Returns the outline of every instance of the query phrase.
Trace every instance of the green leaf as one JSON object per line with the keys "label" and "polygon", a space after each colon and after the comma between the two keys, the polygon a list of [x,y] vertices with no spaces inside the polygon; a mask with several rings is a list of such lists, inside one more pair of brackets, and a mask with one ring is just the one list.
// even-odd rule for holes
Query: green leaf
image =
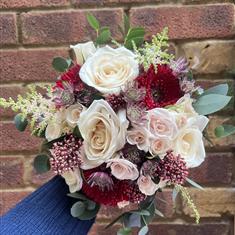
{"label": "green leaf", "polygon": [[62,57],[55,57],[52,62],[52,65],[55,70],[59,72],[65,72],[69,67],[71,63],[70,60],[65,59]]}
{"label": "green leaf", "polygon": [[87,15],[87,20],[91,27],[97,31],[99,30],[100,25],[98,21],[95,16],[89,13]]}
{"label": "green leaf", "polygon": [[208,89],[203,92],[202,97],[203,95],[214,94],[227,95],[229,89],[228,84],[221,84],[217,85]]}
{"label": "green leaf", "polygon": [[84,195],[80,193],[76,193],[78,192],[74,193],[68,193],[67,196],[78,199],[85,200],[85,201],[89,199]]}
{"label": "green leaf", "polygon": [[80,131],[78,127],[79,126],[76,126],[73,131],[73,134],[75,137],[82,138],[81,132]]}
{"label": "green leaf", "polygon": [[202,115],[206,115],[217,112],[218,111],[224,108],[229,102],[231,98],[232,97],[218,94],[208,94],[210,95],[205,95],[198,98],[198,99],[194,104],[193,102],[193,106],[197,113],[201,114]]}
{"label": "green leaf", "polygon": [[90,210],[94,210],[96,207],[96,203],[94,201],[88,200],[87,201],[87,209]]}
{"label": "green leaf", "polygon": [[214,132],[216,136],[217,137],[219,138],[226,137],[235,133],[235,126],[231,125],[223,124],[224,125],[217,126],[214,131]]}
{"label": "green leaf", "polygon": [[132,214],[129,215],[128,213],[125,217],[124,215],[123,221],[125,226],[128,227],[141,227],[141,215],[132,213]]}
{"label": "green leaf", "polygon": [[124,46],[129,49],[132,49],[133,48],[133,44],[132,42],[133,40],[136,45],[136,46],[140,46],[143,43],[144,39],[144,35],[145,33],[144,28],[140,27],[134,27],[136,28],[131,28],[129,29],[125,39]]}
{"label": "green leaf", "polygon": [[124,17],[124,33],[127,34],[130,28],[130,22],[129,18],[125,12]]}
{"label": "green leaf", "polygon": [[199,185],[199,184],[188,178],[186,178],[186,181],[190,184],[196,188],[201,189],[199,190],[204,190],[202,186]]}
{"label": "green leaf", "polygon": [[99,44],[103,44],[107,43],[110,38],[111,34],[110,30],[107,28],[108,29],[103,29],[100,33],[96,40],[96,43]]}
{"label": "green leaf", "polygon": [[142,227],[138,233],[138,235],[146,235],[148,232],[148,226],[147,225],[143,227]]}
{"label": "green leaf", "polygon": [[122,228],[118,230],[117,235],[130,235],[132,231],[131,228],[125,227],[126,228]]}
{"label": "green leaf", "polygon": [[25,131],[26,127],[27,127],[28,123],[27,119],[23,118],[21,114],[17,114],[14,118],[15,127],[18,128],[16,129],[22,132]]}
{"label": "green leaf", "polygon": [[74,217],[78,217],[82,215],[85,211],[85,206],[84,202],[80,201],[79,201],[74,204],[73,205],[71,209],[71,215]]}
{"label": "green leaf", "polygon": [[155,209],[155,214],[160,216],[161,217],[165,217],[162,212],[157,209]]}
{"label": "green leaf", "polygon": [[96,203],[94,210],[86,210],[82,213],[84,214],[79,215],[78,218],[78,219],[83,220],[89,220],[95,217],[97,214],[100,208],[100,205]]}
{"label": "green leaf", "polygon": [[141,210],[137,210],[129,211],[132,213],[141,215],[145,215],[149,216],[150,214],[148,210],[143,209]]}
{"label": "green leaf", "polygon": [[137,47],[141,45],[144,41],[144,38],[142,37],[134,37],[136,38],[131,38],[131,39],[126,41],[124,46],[129,49],[133,49],[133,41]]}
{"label": "green leaf", "polygon": [[35,157],[33,165],[34,165],[35,170],[39,173],[43,173],[49,171],[50,169],[49,157],[47,155],[43,154],[40,154]]}

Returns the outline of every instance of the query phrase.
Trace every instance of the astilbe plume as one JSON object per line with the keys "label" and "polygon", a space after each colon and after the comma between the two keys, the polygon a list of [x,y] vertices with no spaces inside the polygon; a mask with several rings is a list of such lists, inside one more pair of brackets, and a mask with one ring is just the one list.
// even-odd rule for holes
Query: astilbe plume
{"label": "astilbe plume", "polygon": [[115,112],[116,112],[120,109],[126,108],[126,100],[125,102],[124,97],[122,94],[118,95],[112,94],[108,96],[107,96],[106,100],[110,105]]}
{"label": "astilbe plume", "polygon": [[56,174],[62,174],[66,171],[72,170],[75,168],[79,167],[81,164],[81,157],[80,159],[81,151],[82,141],[71,134],[71,135],[66,136],[62,141],[60,141],[53,143],[52,149],[50,150],[51,154],[50,162],[51,168]]}
{"label": "astilbe plume", "polygon": [[171,183],[174,184],[182,185],[185,181],[188,175],[188,169],[185,162],[181,157],[180,155],[175,155],[174,156],[173,151],[168,151],[165,157],[161,160],[160,160],[156,166],[155,176],[159,177],[162,180],[166,180],[166,181]]}
{"label": "astilbe plume", "polygon": [[158,107],[162,107],[173,104],[181,97],[183,96],[183,93],[180,88],[179,79],[174,75],[172,69],[168,66],[170,65],[160,65],[160,63],[157,67],[157,72],[155,69],[153,65],[151,65],[149,69],[145,72],[144,72],[137,78],[138,84],[140,88],[143,87],[146,89],[146,95],[144,101],[148,109],[152,109]]}

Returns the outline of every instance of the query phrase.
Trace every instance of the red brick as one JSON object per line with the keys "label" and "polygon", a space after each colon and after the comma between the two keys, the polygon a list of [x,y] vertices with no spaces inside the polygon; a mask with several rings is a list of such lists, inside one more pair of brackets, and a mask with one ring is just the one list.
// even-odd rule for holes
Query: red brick
{"label": "red brick", "polygon": [[131,9],[130,12],[131,21],[132,25],[144,26],[146,29],[148,38],[153,34],[160,32],[165,26],[169,27],[169,35],[171,39],[205,38],[217,38],[230,36],[234,35],[234,4],[218,4],[216,5],[209,5],[187,6],[166,6],[156,7],[134,8]]}
{"label": "red brick", "polygon": [[109,10],[92,10],[86,11],[82,10],[72,11],[67,11],[44,13],[34,13],[36,12],[24,13],[21,17],[22,21],[23,43],[26,44],[56,44],[67,43],[65,44],[74,43],[90,40],[92,34],[94,37],[94,32],[88,24],[86,19],[86,15],[89,11],[96,16],[100,21],[102,26],[111,26],[111,30],[115,38],[120,38],[120,34],[117,27],[118,24],[122,24],[123,14],[123,10],[119,8],[115,9]]}
{"label": "red brick", "polygon": [[189,178],[199,183],[204,184],[230,184],[232,180],[233,161],[233,157],[232,154],[228,153],[210,153],[212,154],[208,154],[205,160],[199,167],[191,169],[190,170]]}
{"label": "red brick", "polygon": [[18,153],[22,151],[34,151],[39,149],[40,139],[31,135],[29,129],[24,132],[19,132],[15,127],[13,123],[7,123],[3,122],[5,123],[0,123],[0,151],[6,152],[10,152],[17,151]]}
{"label": "red brick", "polygon": [[53,57],[60,56],[68,57],[68,53],[65,47],[64,49],[49,49],[31,50],[33,49],[27,50],[11,50],[1,51],[0,54],[1,67],[0,68],[0,82],[11,82],[15,81],[19,82],[39,81],[39,82],[56,80],[56,76],[57,74],[52,67],[51,62],[52,64]]}
{"label": "red brick", "polygon": [[[206,222],[202,223],[198,224],[200,225],[193,224],[189,224],[185,223],[181,224],[173,223],[164,223],[150,224],[149,229],[148,235],[157,235],[155,234],[164,235],[210,235],[208,234],[215,235],[230,235],[231,231],[229,227],[229,223],[223,222],[217,222],[219,223],[213,222]],[[115,225],[112,227],[108,229],[104,229],[104,227],[108,224],[100,224],[96,223],[92,228],[88,234],[89,235],[95,235],[100,234],[105,235],[116,234],[117,231],[120,227],[120,225]],[[137,229],[133,229],[132,235],[136,235],[138,230]]]}
{"label": "red brick", "polygon": [[3,188],[12,188],[21,186],[24,184],[23,180],[24,170],[23,157],[3,156],[5,157],[0,157],[1,164],[0,165],[0,187]]}
{"label": "red brick", "polygon": [[[13,97],[11,98],[16,99],[18,94],[23,94],[24,90],[22,86],[18,86],[12,85],[10,86],[1,86],[0,89],[0,97],[3,98],[8,99],[6,98]],[[11,118],[16,114],[10,109],[5,109],[0,107],[0,111],[1,117],[6,117]]]}
{"label": "red brick", "polygon": [[24,198],[30,193],[32,192],[28,191],[11,191],[13,192],[10,191],[6,192],[0,192],[0,215],[1,215],[5,214],[8,210],[12,208],[19,202]]}
{"label": "red brick", "polygon": [[53,7],[64,6],[68,5],[69,0],[42,0],[23,0],[19,1],[13,0],[1,0],[0,5],[0,9],[10,9],[25,8],[42,7]]}
{"label": "red brick", "polygon": [[17,42],[17,32],[16,19],[16,15],[11,13],[3,14],[1,12],[0,19],[0,45],[9,44],[16,44]]}

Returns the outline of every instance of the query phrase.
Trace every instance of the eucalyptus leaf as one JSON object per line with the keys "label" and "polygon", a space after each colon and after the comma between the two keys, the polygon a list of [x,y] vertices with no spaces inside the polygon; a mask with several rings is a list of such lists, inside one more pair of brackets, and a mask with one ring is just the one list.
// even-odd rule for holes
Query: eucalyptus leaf
{"label": "eucalyptus leaf", "polygon": [[78,219],[83,220],[89,220],[95,217],[97,214],[100,208],[100,205],[96,203],[94,210],[85,210],[82,215],[78,216]]}
{"label": "eucalyptus leaf", "polygon": [[141,215],[133,213],[132,213],[129,215],[125,216],[123,221],[126,227],[141,227]]}
{"label": "eucalyptus leaf", "polygon": [[82,215],[85,211],[86,207],[85,208],[85,203],[81,201],[79,201],[74,204],[73,205],[71,209],[71,215],[74,217],[78,217]]}
{"label": "eucalyptus leaf", "polygon": [[95,16],[89,13],[87,15],[87,20],[91,27],[97,31],[99,30],[100,25],[98,21]]}
{"label": "eucalyptus leaf", "polygon": [[204,91],[202,95],[215,94],[227,95],[229,88],[228,84],[219,84]]}
{"label": "eucalyptus leaf", "polygon": [[155,209],[155,214],[160,216],[161,217],[165,217],[162,212],[157,209]]}
{"label": "eucalyptus leaf", "polygon": [[52,65],[55,70],[59,72],[65,72],[69,67],[71,63],[71,61],[66,59],[62,57],[55,57],[52,62]]}
{"label": "eucalyptus leaf", "polygon": [[235,126],[226,124],[222,124],[224,125],[217,126],[214,131],[214,132],[216,136],[217,137],[219,138],[226,137],[235,133]]}
{"label": "eucalyptus leaf", "polygon": [[199,190],[204,190],[202,186],[199,185],[199,184],[188,178],[186,178],[186,181],[190,184],[196,188],[201,189]]}
{"label": "eucalyptus leaf", "polygon": [[67,196],[78,199],[86,201],[87,199],[88,198],[84,195],[80,193],[76,192],[77,193],[68,193]]}
{"label": "eucalyptus leaf", "polygon": [[49,171],[50,169],[49,157],[45,154],[40,154],[35,157],[33,165],[34,165],[35,170],[39,173],[43,173]]}
{"label": "eucalyptus leaf", "polygon": [[94,210],[96,207],[96,203],[94,201],[88,200],[87,200],[86,204],[87,202],[87,209],[90,210]]}
{"label": "eucalyptus leaf", "polygon": [[129,211],[132,213],[141,215],[145,215],[149,216],[150,214],[148,210],[142,209],[143,210],[139,210]]}
{"label": "eucalyptus leaf", "polygon": [[207,94],[209,95],[204,95],[198,98],[196,102],[192,104],[197,113],[201,114],[202,115],[206,115],[217,112],[218,111],[222,109],[228,104],[232,97],[223,95],[217,94]]}
{"label": "eucalyptus leaf", "polygon": [[125,227],[126,228],[122,228],[118,230],[117,235],[130,235],[132,231],[131,228]]}
{"label": "eucalyptus leaf", "polygon": [[27,127],[28,123],[27,119],[23,118],[22,115],[23,114],[17,114],[14,118],[14,122],[15,126],[17,129],[18,130],[21,132],[25,131],[26,127]]}
{"label": "eucalyptus leaf", "polygon": [[99,44],[104,44],[108,42],[110,40],[111,34],[110,30],[107,28],[108,29],[104,29],[103,32],[102,30],[96,40],[96,43]]}
{"label": "eucalyptus leaf", "polygon": [[148,229],[149,231],[147,224],[146,226],[142,227],[138,233],[138,235],[146,235],[148,233]]}

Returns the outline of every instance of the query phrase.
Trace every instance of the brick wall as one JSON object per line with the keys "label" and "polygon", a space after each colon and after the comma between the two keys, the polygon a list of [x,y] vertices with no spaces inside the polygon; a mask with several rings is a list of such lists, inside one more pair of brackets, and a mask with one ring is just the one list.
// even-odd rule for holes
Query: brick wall
{"label": "brick wall", "polygon": [[[199,83],[206,87],[221,82],[228,82],[231,88],[230,93],[235,95],[234,76],[230,71],[235,68],[235,9],[234,0],[121,0],[0,0],[0,43],[1,47],[0,56],[0,96],[4,97],[13,96],[23,92],[26,84],[42,81],[55,81],[56,74],[50,66],[53,57],[60,55],[65,56],[69,55],[69,44],[88,40],[92,32],[88,26],[85,19],[86,12],[93,12],[103,24],[112,26],[113,35],[117,40],[121,37],[117,30],[117,26],[123,19],[123,13],[126,12],[130,16],[132,25],[144,25],[147,30],[147,37],[159,31],[165,26],[169,27],[172,45],[177,55],[185,55],[193,65],[199,58],[199,63],[194,69],[194,73]],[[234,114],[234,99],[224,111],[212,117],[209,129],[209,134],[214,144],[213,148],[207,143],[207,159],[199,168],[191,171],[191,178],[205,186],[203,193],[193,189],[190,190],[202,216],[200,225],[195,225],[191,213],[180,200],[174,210],[172,206],[170,189],[164,190],[161,197],[169,202],[168,206],[159,201],[159,208],[165,215],[165,219],[157,218],[151,226],[151,234],[168,235],[181,235],[188,234],[207,235],[232,235],[234,231],[233,225],[235,210],[235,160],[234,156],[235,148],[235,136],[217,140],[212,133],[215,126]],[[52,177],[52,174],[37,175],[32,167],[33,156],[37,153],[39,140],[32,137],[29,132],[19,133],[14,127],[12,122],[13,112],[1,109],[0,136],[0,156],[1,164],[0,169],[1,185],[0,209],[1,213],[5,212],[29,193]],[[119,212],[108,208],[103,208],[100,213],[90,235],[101,234],[116,234],[112,230],[102,231],[103,225]]]}

